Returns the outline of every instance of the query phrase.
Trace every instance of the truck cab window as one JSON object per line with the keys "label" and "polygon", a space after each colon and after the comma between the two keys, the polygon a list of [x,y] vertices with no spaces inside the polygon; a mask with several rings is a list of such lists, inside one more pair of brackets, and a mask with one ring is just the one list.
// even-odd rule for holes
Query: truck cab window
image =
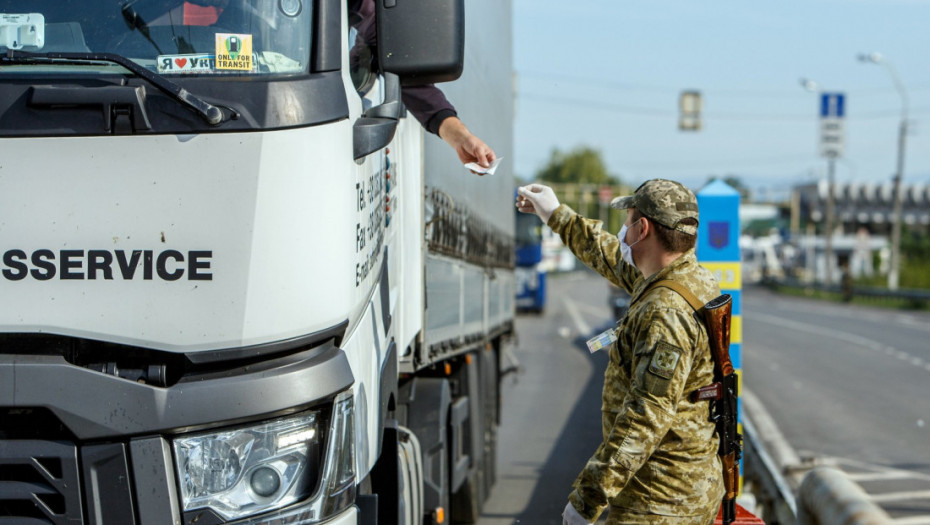
{"label": "truck cab window", "polygon": [[362,95],[370,90],[374,82],[376,76],[373,71],[374,65],[373,53],[371,48],[358,40],[359,31],[354,27],[349,27],[349,40],[350,48],[349,57],[350,75],[357,94]]}
{"label": "truck cab window", "polygon": [[374,6],[373,2],[362,0],[347,0],[349,30],[348,31],[349,63],[350,75],[357,93],[361,96],[370,91],[374,84],[377,77],[376,69],[377,65],[374,54],[374,48],[376,44],[376,32]]}
{"label": "truck cab window", "polygon": [[[123,2],[50,2],[11,0],[0,0],[0,16],[41,15],[44,41],[23,47],[23,51],[40,52],[86,52],[119,54],[157,73],[167,75],[268,75],[308,72],[311,53],[313,0],[131,0]],[[105,71],[115,68],[101,67]]]}

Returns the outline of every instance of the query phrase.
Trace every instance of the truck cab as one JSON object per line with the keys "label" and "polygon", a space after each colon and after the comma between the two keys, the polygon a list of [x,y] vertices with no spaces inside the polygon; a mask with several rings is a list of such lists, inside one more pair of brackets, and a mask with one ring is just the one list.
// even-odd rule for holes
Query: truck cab
{"label": "truck cab", "polygon": [[[53,2],[0,0],[0,293],[6,305],[0,313],[0,517],[56,523],[355,523],[386,515],[398,523],[419,523],[436,508],[424,509],[423,453],[418,446],[419,408],[400,411],[403,386],[450,358],[458,371],[460,356],[499,341],[512,330],[507,311],[473,329],[467,344],[459,332],[444,352],[432,352],[426,300],[430,295],[426,205],[427,137],[399,102],[401,84],[453,80],[463,71],[463,2],[376,2],[379,37],[375,72],[360,83],[352,52],[352,14],[345,0],[150,0]],[[509,283],[505,260],[498,283]]]}

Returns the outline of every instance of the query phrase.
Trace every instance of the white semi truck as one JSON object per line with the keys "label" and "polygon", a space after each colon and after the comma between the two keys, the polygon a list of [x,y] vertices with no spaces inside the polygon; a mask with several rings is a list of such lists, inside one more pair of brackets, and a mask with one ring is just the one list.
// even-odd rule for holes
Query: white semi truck
{"label": "white semi truck", "polygon": [[[0,0],[0,466],[0,522],[69,524],[412,524],[474,521],[493,483],[502,356],[513,339],[514,297],[513,267],[511,10],[507,0],[377,0],[380,73],[367,83],[350,66],[350,47],[355,41],[345,0]],[[452,80],[442,88],[475,133],[506,158],[494,176],[478,177],[466,171],[452,149],[424,131],[399,102],[400,83]]]}

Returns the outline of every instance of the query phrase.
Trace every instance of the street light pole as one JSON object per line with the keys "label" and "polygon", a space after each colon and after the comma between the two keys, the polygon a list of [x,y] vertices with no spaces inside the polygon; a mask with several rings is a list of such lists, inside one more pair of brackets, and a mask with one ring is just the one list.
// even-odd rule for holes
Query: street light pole
{"label": "street light pole", "polygon": [[909,98],[904,86],[891,62],[887,60],[878,52],[858,55],[859,62],[870,63],[884,66],[889,73],[902,101],[902,110],[898,133],[896,172],[893,178],[893,217],[891,237],[891,257],[888,278],[888,289],[897,291],[899,284],[902,207],[901,185],[904,173],[905,152],[908,123]]}

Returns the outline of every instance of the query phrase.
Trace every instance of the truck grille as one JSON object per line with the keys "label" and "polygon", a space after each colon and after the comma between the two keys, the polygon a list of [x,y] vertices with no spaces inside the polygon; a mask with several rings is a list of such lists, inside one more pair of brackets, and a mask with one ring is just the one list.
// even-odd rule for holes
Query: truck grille
{"label": "truck grille", "polygon": [[80,492],[77,447],[72,443],[56,441],[22,440],[0,440],[0,522],[46,523],[57,525],[75,525],[83,522]]}

